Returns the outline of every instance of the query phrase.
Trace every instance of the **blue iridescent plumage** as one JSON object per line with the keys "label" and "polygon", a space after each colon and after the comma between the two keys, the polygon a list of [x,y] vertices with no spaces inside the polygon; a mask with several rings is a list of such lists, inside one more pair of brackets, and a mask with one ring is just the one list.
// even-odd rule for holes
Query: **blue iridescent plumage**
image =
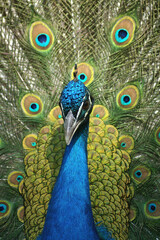
{"label": "blue iridescent plumage", "polygon": [[61,96],[60,100],[63,106],[63,109],[65,116],[69,110],[72,109],[73,115],[76,116],[76,114],[82,102],[84,97],[88,90],[87,89],[85,85],[80,81],[79,80],[77,81],[71,80],[64,89],[61,95]]}
{"label": "blue iridescent plumage", "polygon": [[[89,121],[89,115],[93,105],[90,94],[88,90],[81,81],[76,79],[70,82],[64,89],[61,95],[60,102],[63,114],[64,122],[71,122],[73,126],[76,123],[71,139],[66,148],[61,167],[56,183],[54,187],[49,205],[44,228],[42,234],[38,239],[51,240],[49,239],[64,240],[69,239],[84,240],[89,239],[96,240],[100,239],[97,232],[92,213],[89,188],[87,155],[87,144]],[[106,229],[107,234],[105,239],[111,239]],[[63,125],[69,127],[69,131],[72,131],[72,126],[67,125]],[[65,134],[68,134],[67,130]]]}

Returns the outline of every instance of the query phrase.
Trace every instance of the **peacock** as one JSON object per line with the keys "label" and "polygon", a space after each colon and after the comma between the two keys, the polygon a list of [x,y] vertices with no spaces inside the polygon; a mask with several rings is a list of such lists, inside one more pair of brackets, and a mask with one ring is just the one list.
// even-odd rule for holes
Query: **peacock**
{"label": "peacock", "polygon": [[160,123],[159,119],[160,105],[160,83],[159,79],[160,65],[160,23],[159,19],[160,3],[156,0],[88,0],[84,1],[76,0],[3,0],[0,4],[0,42],[1,64],[0,76],[1,80],[1,131],[0,146],[1,152],[0,169],[0,240],[160,240]]}

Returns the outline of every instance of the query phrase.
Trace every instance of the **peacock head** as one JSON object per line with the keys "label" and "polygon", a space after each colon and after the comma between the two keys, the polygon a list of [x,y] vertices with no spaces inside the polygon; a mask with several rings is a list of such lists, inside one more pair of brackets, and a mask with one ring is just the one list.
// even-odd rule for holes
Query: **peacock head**
{"label": "peacock head", "polygon": [[93,105],[94,101],[89,91],[85,85],[79,80],[75,78],[74,80],[70,81],[67,85],[63,90],[61,94],[60,101],[60,106],[62,111],[62,115],[64,120],[64,124],[65,136],[66,144],[69,145],[75,133],[80,126],[89,120],[89,116],[92,110]]}

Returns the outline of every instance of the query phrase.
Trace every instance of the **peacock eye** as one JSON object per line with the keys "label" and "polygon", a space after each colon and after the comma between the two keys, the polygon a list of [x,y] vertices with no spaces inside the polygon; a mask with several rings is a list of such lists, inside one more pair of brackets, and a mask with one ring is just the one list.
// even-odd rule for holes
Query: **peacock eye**
{"label": "peacock eye", "polygon": [[136,25],[134,19],[128,16],[124,16],[117,21],[112,29],[111,35],[112,41],[113,44],[118,47],[124,47],[131,43],[134,37],[134,33]]}
{"label": "peacock eye", "polygon": [[146,182],[149,178],[151,174],[151,170],[145,166],[141,165],[137,166],[133,169],[133,171],[131,177],[132,177],[136,184],[140,184]]}
{"label": "peacock eye", "polygon": [[24,174],[22,172],[18,171],[12,171],[8,176],[8,184],[12,187],[17,188],[19,184],[24,177]]}
{"label": "peacock eye", "polygon": [[29,109],[31,112],[37,112],[39,109],[39,104],[35,103],[31,103]]}
{"label": "peacock eye", "polygon": [[129,85],[125,87],[118,93],[117,98],[117,105],[121,108],[125,110],[128,110],[134,108],[137,104],[139,100],[139,91],[137,87],[133,85]]}
{"label": "peacock eye", "polygon": [[6,205],[4,204],[0,204],[0,211],[1,213],[5,213],[7,209]]}
{"label": "peacock eye", "polygon": [[131,97],[128,95],[123,95],[121,98],[121,104],[124,105],[129,105],[131,102]]}
{"label": "peacock eye", "polygon": [[31,144],[34,148],[36,146],[36,142],[31,142]]}
{"label": "peacock eye", "polygon": [[84,102],[82,109],[84,110],[88,110],[90,105],[88,100]]}
{"label": "peacock eye", "polygon": [[156,142],[160,145],[160,127],[156,130],[155,134],[155,138]]}
{"label": "peacock eye", "polygon": [[85,73],[82,73],[78,75],[78,79],[82,82],[85,82],[87,79],[87,77]]}
{"label": "peacock eye", "polygon": [[149,212],[153,213],[154,212],[156,211],[156,204],[154,203],[150,203],[148,207]]}
{"label": "peacock eye", "polygon": [[9,215],[11,209],[9,203],[6,201],[0,200],[0,221],[3,217],[7,217],[5,216]]}
{"label": "peacock eye", "polygon": [[18,208],[17,213],[17,214],[19,221],[23,223],[24,221],[24,206],[22,206]]}
{"label": "peacock eye", "polygon": [[127,135],[123,135],[119,138],[120,146],[122,147],[120,148],[129,152],[132,151],[133,147],[134,149],[134,140],[131,136]]}
{"label": "peacock eye", "polygon": [[138,179],[139,178],[142,176],[142,172],[139,170],[138,169],[135,173],[135,175]]}
{"label": "peacock eye", "polygon": [[16,179],[19,183],[23,178],[23,176],[19,175],[18,175]]}
{"label": "peacock eye", "polygon": [[31,24],[29,31],[29,37],[30,43],[33,48],[40,53],[45,54],[45,53],[47,54],[52,48],[54,44],[55,40],[55,38],[52,31],[49,26],[44,23],[45,22],[39,21],[37,21]]}
{"label": "peacock eye", "polygon": [[118,29],[115,34],[116,41],[120,43],[124,42],[129,38],[129,34],[127,30],[125,29]]}
{"label": "peacock eye", "polygon": [[47,47],[50,42],[50,38],[48,34],[42,33],[40,34],[36,37],[36,41],[37,45],[43,47]]}
{"label": "peacock eye", "polygon": [[150,200],[149,202],[145,203],[144,208],[145,213],[147,216],[148,217],[154,219],[160,219],[160,202],[155,200]]}
{"label": "peacock eye", "polygon": [[37,135],[33,134],[30,134],[26,136],[23,140],[23,148],[27,150],[34,150],[36,148],[37,142]]}
{"label": "peacock eye", "polygon": [[126,143],[122,142],[121,145],[121,147],[126,147]]}
{"label": "peacock eye", "polygon": [[[77,64],[77,77],[79,81],[83,82],[83,84],[87,86],[88,85],[94,80],[94,71],[93,67],[89,64],[84,62]],[[71,74],[71,78],[73,79],[74,78],[74,74],[75,70],[73,67]]]}
{"label": "peacock eye", "polygon": [[42,101],[37,95],[30,93],[31,94],[27,94],[22,98],[21,103],[21,105],[22,109],[27,116],[34,117],[35,115],[35,117],[39,115],[43,110],[43,105]]}

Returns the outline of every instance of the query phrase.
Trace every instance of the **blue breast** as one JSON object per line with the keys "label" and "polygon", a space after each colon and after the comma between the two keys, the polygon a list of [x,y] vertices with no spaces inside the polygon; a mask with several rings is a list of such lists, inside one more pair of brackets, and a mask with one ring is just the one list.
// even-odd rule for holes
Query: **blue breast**
{"label": "blue breast", "polygon": [[87,155],[87,145],[88,127],[88,123],[79,133],[75,134],[70,144],[66,148],[62,164],[59,175],[52,193],[52,197],[50,201],[46,218],[45,224],[42,235],[38,240],[99,240],[99,239],[94,222],[91,207],[89,188],[88,172]]}

